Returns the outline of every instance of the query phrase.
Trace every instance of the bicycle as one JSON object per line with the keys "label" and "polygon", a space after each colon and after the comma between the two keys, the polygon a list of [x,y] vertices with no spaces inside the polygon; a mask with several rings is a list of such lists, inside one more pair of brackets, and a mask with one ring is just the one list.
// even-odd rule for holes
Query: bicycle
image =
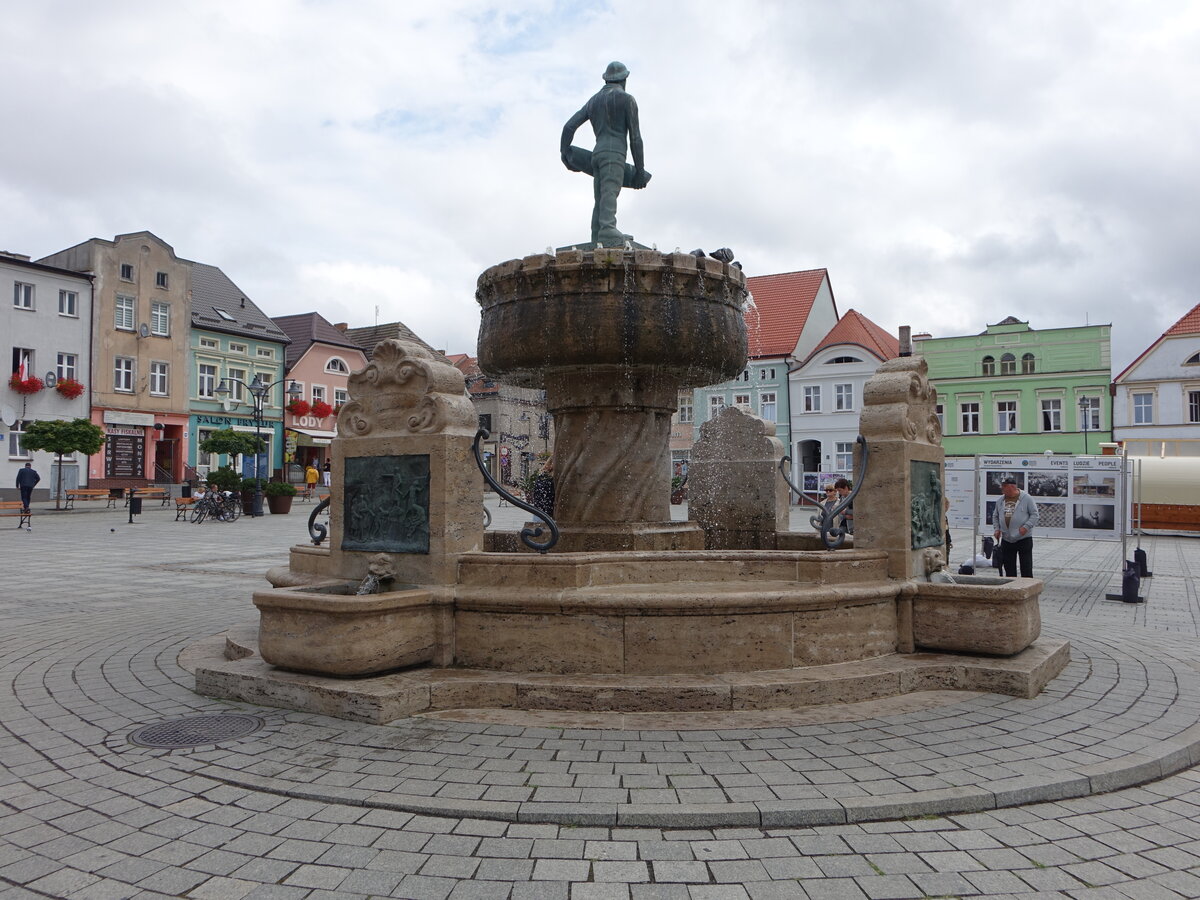
{"label": "bicycle", "polygon": [[242,507],[240,499],[231,492],[226,492],[211,490],[202,495],[195,504],[191,512],[190,521],[194,523],[200,523],[210,516],[221,521],[235,521],[242,513]]}

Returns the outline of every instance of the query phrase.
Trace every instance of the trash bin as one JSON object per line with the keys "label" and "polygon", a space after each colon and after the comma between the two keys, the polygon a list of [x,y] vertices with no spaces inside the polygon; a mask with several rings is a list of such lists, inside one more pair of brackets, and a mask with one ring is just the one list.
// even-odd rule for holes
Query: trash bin
{"label": "trash bin", "polygon": [[184,483],[181,488],[181,497],[186,498],[192,497],[192,486],[190,482],[188,483]]}
{"label": "trash bin", "polygon": [[142,514],[142,498],[136,496],[131,498],[129,502],[130,508],[130,516]]}

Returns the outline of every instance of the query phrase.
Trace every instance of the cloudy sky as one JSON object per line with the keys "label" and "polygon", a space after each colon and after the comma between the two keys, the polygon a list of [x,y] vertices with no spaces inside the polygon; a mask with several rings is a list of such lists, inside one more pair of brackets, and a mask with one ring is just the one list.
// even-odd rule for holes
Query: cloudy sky
{"label": "cloudy sky", "polygon": [[622,195],[618,223],[640,241],[663,249],[731,246],[750,275],[827,267],[840,311],[855,308],[889,330],[905,323],[938,336],[972,333],[1011,314],[1041,328],[1112,322],[1114,374],[1200,299],[1200,4],[1189,2],[870,0],[540,2],[264,0],[160,3],[3,2],[4,139],[0,141],[0,248],[39,257],[92,237],[150,229],[187,258],[219,266],[270,315],[310,311],[361,326],[399,318],[437,347],[473,353],[479,316],[472,296],[478,273],[496,262],[587,239],[591,181],[562,167],[557,154],[562,123],[595,91],[610,59],[624,61],[640,108],[651,186]]}

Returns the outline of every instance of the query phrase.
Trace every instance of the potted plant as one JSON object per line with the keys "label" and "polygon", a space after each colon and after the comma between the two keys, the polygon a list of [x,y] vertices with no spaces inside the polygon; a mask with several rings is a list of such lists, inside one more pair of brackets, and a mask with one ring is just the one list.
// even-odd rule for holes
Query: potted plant
{"label": "potted plant", "polygon": [[266,482],[265,479],[257,479],[250,477],[246,477],[242,479],[240,486],[243,509],[244,514],[253,516],[254,512],[253,507],[255,494],[260,485],[265,486]]}
{"label": "potted plant", "polygon": [[293,399],[286,406],[287,411],[296,417],[303,417],[308,416],[311,410],[311,406],[307,401],[300,399]]}
{"label": "potted plant", "polygon": [[318,419],[323,419],[330,415],[333,411],[333,407],[328,402],[322,401],[318,401],[312,404],[310,412],[312,416]]}
{"label": "potted plant", "polygon": [[285,514],[290,512],[294,496],[297,492],[295,486],[282,482],[270,482],[265,486],[264,491],[269,509],[272,514]]}
{"label": "potted plant", "polygon": [[85,388],[83,384],[74,378],[67,377],[58,380],[55,385],[55,390],[62,396],[68,399],[74,399],[80,396],[84,392]]}
{"label": "potted plant", "polygon": [[19,373],[13,373],[9,381],[9,388],[22,395],[31,395],[41,391],[44,387],[44,382],[36,376],[32,376],[22,379]]}

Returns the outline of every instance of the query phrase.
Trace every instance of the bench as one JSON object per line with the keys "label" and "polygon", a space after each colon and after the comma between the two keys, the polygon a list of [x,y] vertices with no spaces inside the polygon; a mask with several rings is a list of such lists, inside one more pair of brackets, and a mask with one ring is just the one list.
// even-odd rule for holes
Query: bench
{"label": "bench", "polygon": [[145,488],[134,488],[127,490],[125,506],[128,506],[130,497],[135,496],[143,500],[150,499],[161,499],[161,507],[167,507],[171,499],[169,490],[165,488],[153,487],[147,487]]}
{"label": "bench", "polygon": [[193,497],[179,497],[174,500],[176,511],[176,521],[187,521],[188,512],[195,502],[197,498]]}
{"label": "bench", "polygon": [[74,505],[77,500],[89,501],[98,500],[107,500],[107,508],[115,508],[116,500],[120,498],[108,489],[97,489],[75,488],[66,490],[66,502],[64,509],[69,510],[74,509]]}
{"label": "bench", "polygon": [[25,509],[22,501],[0,501],[0,517],[7,517],[12,516],[19,517],[18,525],[18,529],[25,527],[31,531],[31,521],[32,511]]}

